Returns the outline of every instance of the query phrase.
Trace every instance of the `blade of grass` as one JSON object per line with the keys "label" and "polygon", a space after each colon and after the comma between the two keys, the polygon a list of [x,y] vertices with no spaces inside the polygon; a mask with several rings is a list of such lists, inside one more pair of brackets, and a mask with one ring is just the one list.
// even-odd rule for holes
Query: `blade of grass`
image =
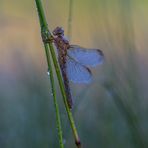
{"label": "blade of grass", "polygon": [[73,0],[69,0],[69,11],[68,20],[68,24],[67,35],[69,39],[70,40],[72,36],[72,19],[73,5]]}
{"label": "blade of grass", "polygon": [[[60,88],[63,98],[64,103],[67,113],[70,123],[74,136],[75,140],[75,142],[78,148],[82,147],[81,146],[80,140],[78,134],[75,124],[71,111],[69,108],[67,101],[66,94],[64,86],[62,77],[60,72],[60,68],[58,64],[56,56],[53,45],[51,42],[45,43],[47,42],[43,42],[45,46],[46,45],[46,43],[48,47],[49,46],[52,58],[54,65],[58,80]],[[38,16],[40,21],[41,33],[43,40],[46,39],[44,40],[48,39],[47,40],[53,37],[52,36],[52,35],[48,28],[47,22],[45,16],[44,11],[41,0],[35,0],[38,13]],[[47,58],[47,55],[46,56]]]}
{"label": "blade of grass", "polygon": [[135,148],[144,148],[145,146],[139,132],[139,126],[137,124],[138,120],[137,117],[132,110],[128,105],[128,104],[123,102],[120,95],[115,89],[112,84],[104,84],[104,86],[106,89],[110,94],[116,106],[121,113],[124,117],[126,120],[127,124],[129,127],[131,134],[132,135],[133,143],[135,146]]}
{"label": "blade of grass", "polygon": [[[48,68],[49,75],[48,73],[49,77],[50,75],[51,89],[51,93],[53,94],[53,98],[56,114],[56,118],[58,133],[60,148],[64,148],[63,141],[62,131],[60,117],[59,109],[56,97],[56,91],[55,89],[54,80],[52,68],[50,56],[49,52],[49,48],[48,44],[43,43],[45,44],[44,45],[46,56],[46,57]],[[40,24],[42,24],[43,17],[44,16],[40,15]],[[45,20],[44,23],[46,23]],[[43,29],[42,31],[44,31]]]}
{"label": "blade of grass", "polygon": [[47,72],[50,78],[51,86],[51,92],[53,96],[54,106],[55,106],[56,118],[56,122],[58,131],[58,135],[59,139],[60,148],[64,148],[63,141],[62,131],[61,124],[59,109],[59,108],[56,97],[56,91],[54,83],[54,78],[52,68],[50,56],[49,51],[49,46],[46,44],[44,44],[45,49],[47,58],[48,70],[48,72]]}

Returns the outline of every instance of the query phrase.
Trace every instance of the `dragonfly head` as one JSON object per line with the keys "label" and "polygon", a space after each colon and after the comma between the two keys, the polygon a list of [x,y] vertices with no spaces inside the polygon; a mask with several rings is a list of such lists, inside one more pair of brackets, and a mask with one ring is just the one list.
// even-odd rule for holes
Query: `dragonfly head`
{"label": "dragonfly head", "polygon": [[64,29],[61,27],[56,27],[53,31],[53,35],[56,36],[64,36]]}

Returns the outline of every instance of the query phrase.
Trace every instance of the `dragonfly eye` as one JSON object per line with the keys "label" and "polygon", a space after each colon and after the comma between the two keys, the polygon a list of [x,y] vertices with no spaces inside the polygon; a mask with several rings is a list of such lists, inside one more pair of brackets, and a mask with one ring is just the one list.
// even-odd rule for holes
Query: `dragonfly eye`
{"label": "dragonfly eye", "polygon": [[62,27],[56,27],[53,31],[53,35],[58,36],[62,35],[63,36],[64,35],[64,31]]}

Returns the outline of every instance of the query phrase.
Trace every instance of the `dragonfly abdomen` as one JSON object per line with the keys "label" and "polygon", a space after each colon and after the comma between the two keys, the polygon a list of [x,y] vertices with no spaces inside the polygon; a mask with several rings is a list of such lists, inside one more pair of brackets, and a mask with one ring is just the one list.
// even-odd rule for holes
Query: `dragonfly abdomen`
{"label": "dragonfly abdomen", "polygon": [[60,66],[61,68],[63,79],[66,93],[67,98],[67,102],[69,106],[69,108],[72,108],[73,104],[72,96],[69,84],[69,81],[67,77],[66,70],[66,65],[65,64]]}
{"label": "dragonfly abdomen", "polygon": [[59,63],[61,70],[64,84],[65,88],[66,95],[67,99],[67,102],[69,106],[69,108],[72,108],[73,104],[72,97],[70,89],[69,82],[66,71],[66,64],[67,60],[66,62],[67,58],[66,60],[67,53],[67,49],[69,46],[69,44],[65,43],[63,39],[61,37],[57,37],[56,40],[56,44],[58,51],[58,57]]}

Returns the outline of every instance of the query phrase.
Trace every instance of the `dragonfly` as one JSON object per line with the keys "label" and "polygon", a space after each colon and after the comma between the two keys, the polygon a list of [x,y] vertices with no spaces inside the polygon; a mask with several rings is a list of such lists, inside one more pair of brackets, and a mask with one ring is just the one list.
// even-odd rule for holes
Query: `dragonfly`
{"label": "dragonfly", "polygon": [[94,67],[98,65],[103,63],[104,57],[103,52],[99,49],[89,49],[81,47],[77,45],[71,45],[68,40],[64,35],[64,31],[62,27],[56,27],[53,31],[53,40],[55,47],[56,45],[58,56],[58,61],[60,66],[61,72],[62,75],[65,88],[65,90],[67,98],[67,102],[69,106],[70,110],[72,108],[73,104],[72,94],[71,92],[70,85],[70,81],[74,82],[75,83],[82,83],[87,84],[91,82],[92,80],[92,71],[91,73],[90,67]]}

